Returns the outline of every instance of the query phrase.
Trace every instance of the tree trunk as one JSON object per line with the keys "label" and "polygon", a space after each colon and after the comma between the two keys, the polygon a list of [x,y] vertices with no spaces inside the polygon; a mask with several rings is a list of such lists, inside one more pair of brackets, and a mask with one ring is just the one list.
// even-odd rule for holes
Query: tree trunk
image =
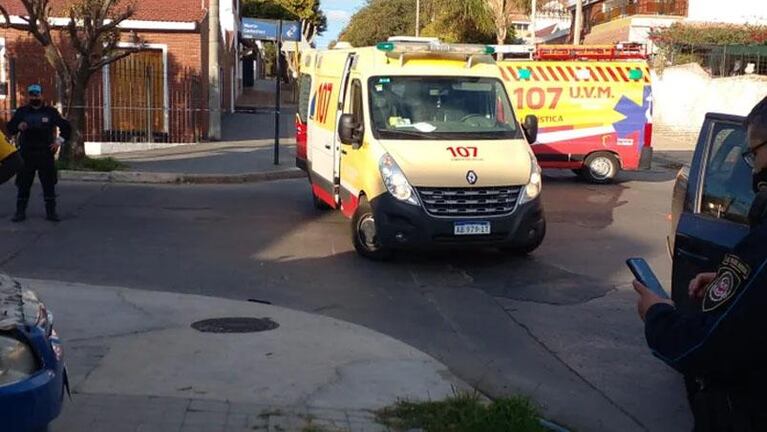
{"label": "tree trunk", "polygon": [[71,125],[72,130],[70,139],[62,150],[61,157],[64,161],[77,161],[82,160],[85,156],[84,137],[83,133],[85,126],[85,106],[87,79],[79,79],[73,86],[71,90],[71,98],[68,105],[69,107],[67,117]]}

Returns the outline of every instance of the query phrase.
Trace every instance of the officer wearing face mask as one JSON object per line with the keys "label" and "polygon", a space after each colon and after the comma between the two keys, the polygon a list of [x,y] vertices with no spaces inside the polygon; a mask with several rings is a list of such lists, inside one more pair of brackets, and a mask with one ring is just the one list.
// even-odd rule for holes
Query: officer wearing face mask
{"label": "officer wearing face mask", "polygon": [[64,140],[70,140],[71,128],[69,122],[62,117],[56,108],[44,105],[42,98],[42,88],[38,83],[28,86],[28,104],[18,109],[14,114],[7,126],[8,131],[11,136],[19,134],[18,140],[21,156],[24,161],[24,166],[18,174],[16,180],[18,191],[16,212],[11,221],[20,222],[26,220],[26,210],[30,195],[30,191],[36,172],[42,186],[47,220],[56,222],[60,220],[56,210],[56,199],[55,186],[57,182],[57,172],[55,162],[55,155],[59,148],[59,142],[57,138],[56,129]]}
{"label": "officer wearing face mask", "polygon": [[726,254],[716,273],[702,273],[692,280],[689,287],[690,295],[701,300],[701,312],[683,313],[675,308],[673,302],[656,296],[636,280],[633,285],[640,296],[638,304],[639,315],[645,320],[645,331],[648,344],[657,356],[688,378],[688,391],[695,422],[695,432],[762,431],[767,425],[767,349],[767,97],[752,110],[746,121],[748,149],[743,153],[743,158],[753,169],[753,186],[756,197],[749,214],[750,232],[730,253]]}

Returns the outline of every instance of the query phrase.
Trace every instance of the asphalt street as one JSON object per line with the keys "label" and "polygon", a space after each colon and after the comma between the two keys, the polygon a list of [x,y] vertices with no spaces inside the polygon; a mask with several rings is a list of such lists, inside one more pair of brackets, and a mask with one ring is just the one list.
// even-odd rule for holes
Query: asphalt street
{"label": "asphalt street", "polygon": [[[547,416],[583,431],[690,430],[680,378],[648,353],[636,312],[630,274],[622,262],[629,256],[644,256],[669,287],[670,263],[665,245],[674,169],[660,167],[650,172],[622,174],[619,183],[600,187],[579,182],[570,173],[552,172],[545,176],[544,200],[549,232],[542,247],[528,258],[511,258],[491,249],[425,253],[402,253],[393,262],[375,263],[357,257],[350,243],[348,222],[340,214],[313,209],[307,181],[295,180],[256,184],[209,186],[152,186],[81,183],[62,183],[59,190],[63,222],[55,226],[43,220],[42,197],[36,185],[27,223],[11,224],[15,192],[11,185],[0,186],[0,269],[18,277],[88,283],[258,301],[321,314],[367,326],[416,347],[446,364],[456,375],[491,396],[526,393],[542,405]],[[56,311],[59,321],[78,311]]]}

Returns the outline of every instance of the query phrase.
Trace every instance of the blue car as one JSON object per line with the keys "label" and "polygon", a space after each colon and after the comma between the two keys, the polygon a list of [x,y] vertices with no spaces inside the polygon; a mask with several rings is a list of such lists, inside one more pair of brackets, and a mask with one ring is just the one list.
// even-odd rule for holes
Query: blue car
{"label": "blue car", "polygon": [[0,274],[0,429],[4,432],[31,432],[46,431],[49,425],[61,412],[67,380],[60,341],[53,327],[52,316],[34,292],[22,288],[17,282],[5,275]]}

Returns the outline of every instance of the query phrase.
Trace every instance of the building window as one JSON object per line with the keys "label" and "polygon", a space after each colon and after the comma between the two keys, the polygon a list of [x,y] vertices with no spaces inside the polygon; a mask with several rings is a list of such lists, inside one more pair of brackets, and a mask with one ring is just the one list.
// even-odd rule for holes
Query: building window
{"label": "building window", "polygon": [[7,55],[6,44],[4,38],[0,38],[0,99],[4,99],[8,94],[9,90],[8,75],[7,66],[8,68]]}

